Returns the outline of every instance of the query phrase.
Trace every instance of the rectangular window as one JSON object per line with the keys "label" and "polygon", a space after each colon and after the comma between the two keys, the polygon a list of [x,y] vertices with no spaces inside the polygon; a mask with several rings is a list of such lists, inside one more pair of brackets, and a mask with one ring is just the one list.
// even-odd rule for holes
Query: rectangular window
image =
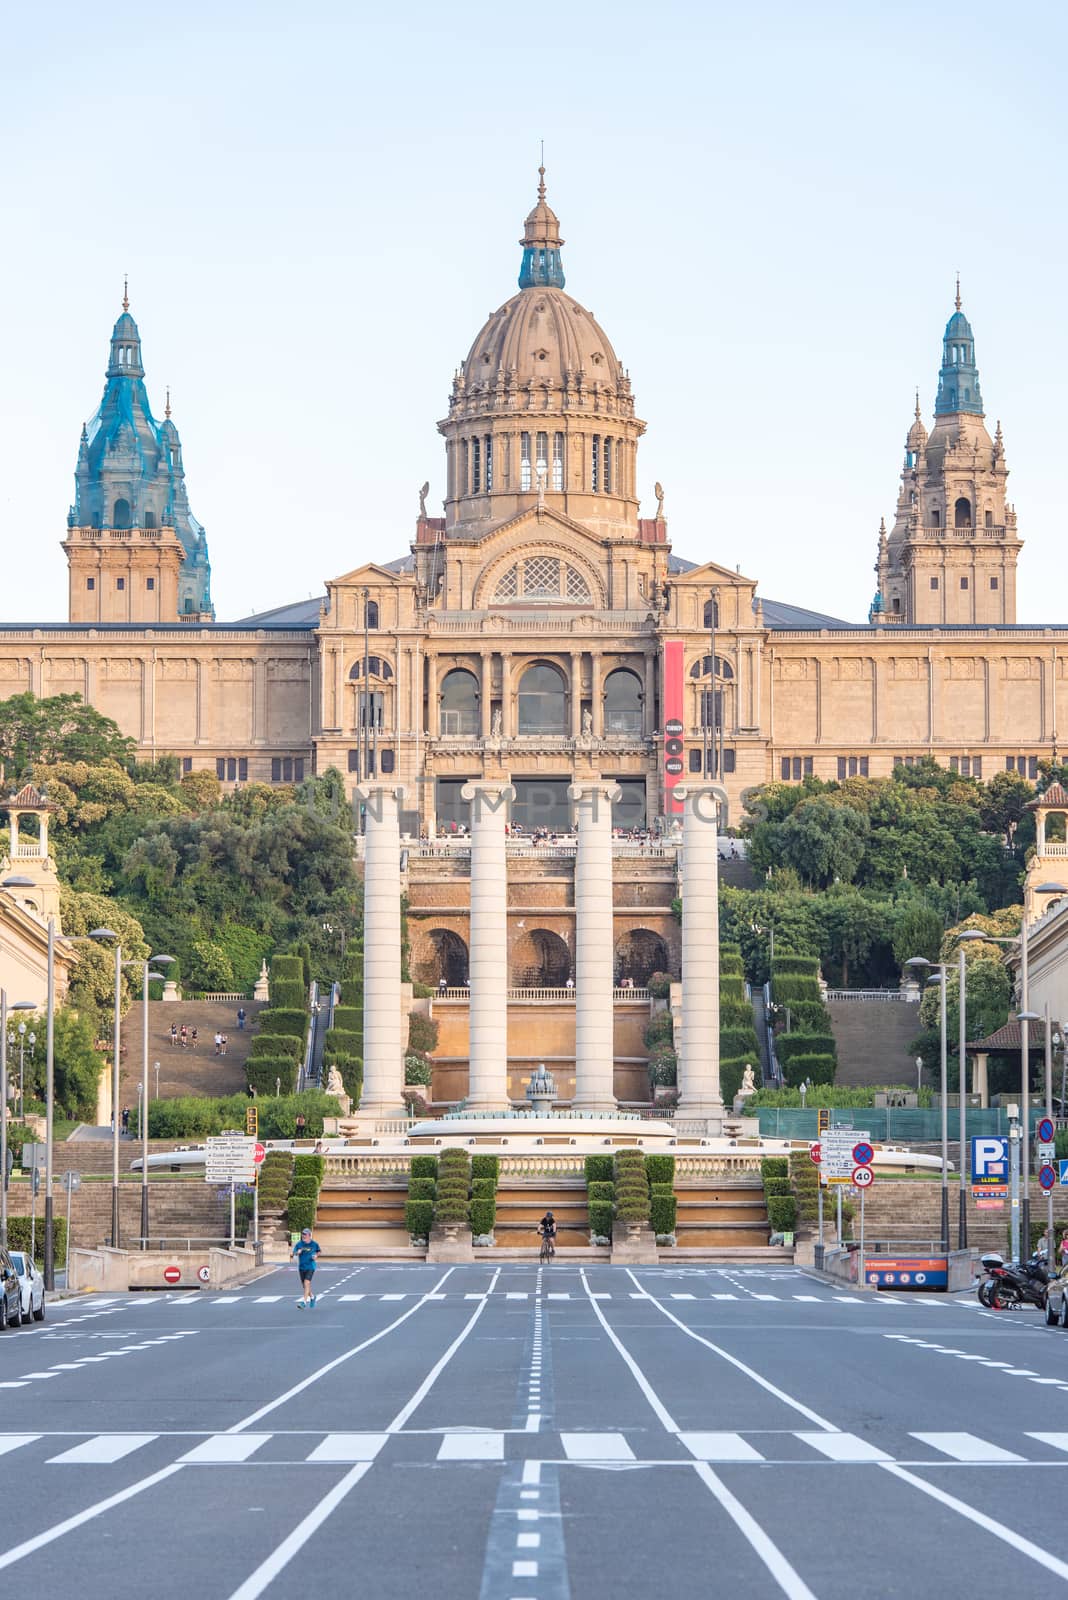
{"label": "rectangular window", "polygon": [[351,773],[359,773],[360,767],[360,753],[358,749],[350,749],[348,752],[348,771]]}
{"label": "rectangular window", "polygon": [[867,778],[869,775],[869,757],[862,757],[860,760],[860,776]]}
{"label": "rectangular window", "polygon": [[462,473],[460,495],[465,497],[470,491],[470,452],[469,441],[465,439],[462,443]]}
{"label": "rectangular window", "polygon": [[522,491],[529,491],[532,485],[531,435],[524,431],[521,435],[521,479],[520,486]]}
{"label": "rectangular window", "polygon": [[845,779],[847,775],[847,761],[845,757],[837,757],[837,777],[839,781]]}
{"label": "rectangular window", "polygon": [[939,581],[937,577],[932,577],[930,580],[930,587],[932,591],[938,590],[939,585]]}
{"label": "rectangular window", "polygon": [[604,493],[612,494],[612,470],[613,466],[612,451],[612,440],[606,437],[603,443],[603,469]]}
{"label": "rectangular window", "polygon": [[949,770],[954,773],[959,773],[959,758],[956,756],[951,756],[949,760]]}
{"label": "rectangular window", "polygon": [[562,491],[564,487],[564,434],[558,431],[553,437],[552,487],[554,491]]}
{"label": "rectangular window", "polygon": [[548,474],[549,470],[548,455],[548,436],[546,432],[538,432],[536,436],[536,482],[538,486],[548,486],[549,479]]}
{"label": "rectangular window", "polygon": [[471,442],[471,492],[476,494],[481,492],[481,440],[476,436]]}
{"label": "rectangular window", "polygon": [[592,439],[591,468],[591,491],[595,493],[600,491],[600,449],[601,443],[600,436],[595,435]]}
{"label": "rectangular window", "polygon": [[392,774],[395,769],[395,752],[390,748],[381,750],[380,755],[381,772],[384,774]]}
{"label": "rectangular window", "polygon": [[125,577],[118,577],[116,586],[118,591],[124,591],[125,587]]}
{"label": "rectangular window", "polygon": [[813,757],[807,755],[803,762],[803,772],[804,776],[813,776]]}
{"label": "rectangular window", "polygon": [[1037,779],[1038,775],[1038,760],[1037,756],[1032,756],[1028,758],[1028,777],[1033,781]]}
{"label": "rectangular window", "polygon": [[216,776],[221,781],[225,781],[226,771],[226,767],[225,758],[217,758],[216,763]]}
{"label": "rectangular window", "polygon": [[712,691],[704,688],[700,693],[700,727],[718,729],[723,724],[723,690]]}
{"label": "rectangular window", "polygon": [[304,780],[305,763],[304,758],[294,758],[294,780],[299,783]]}
{"label": "rectangular window", "polygon": [[792,760],[792,776],[795,780],[799,780],[802,775],[802,765],[801,758],[795,757]]}
{"label": "rectangular window", "polygon": [[276,783],[281,781],[281,772],[282,764],[280,758],[272,758],[271,769],[271,781]]}
{"label": "rectangular window", "polygon": [[962,576],[960,580],[960,587],[963,592],[969,589],[969,580],[967,576]]}
{"label": "rectangular window", "polygon": [[997,591],[999,586],[999,581],[997,576],[992,576],[990,579],[990,589],[993,591]]}
{"label": "rectangular window", "polygon": [[95,589],[95,577],[88,577],[86,583],[87,590],[92,591]]}
{"label": "rectangular window", "polygon": [[248,778],[248,762],[247,758],[239,758],[238,763],[238,781],[243,782],[247,782]]}
{"label": "rectangular window", "polygon": [[282,758],[282,780],[287,783],[291,782],[293,777],[293,763],[292,758]]}
{"label": "rectangular window", "polygon": [[781,758],[781,779],[785,781],[789,781],[791,774],[791,765],[789,756]]}
{"label": "rectangular window", "polygon": [[155,587],[155,577],[149,577],[146,581],[146,587],[148,591],[154,591]]}
{"label": "rectangular window", "polygon": [[693,747],[689,752],[689,771],[692,773],[700,773],[702,769],[702,751]]}
{"label": "rectangular window", "polygon": [[192,757],[182,757],[182,770],[183,774],[189,774],[192,770]]}
{"label": "rectangular window", "polygon": [[732,748],[725,748],[723,751],[723,770],[724,774],[733,773],[736,769],[736,751]]}
{"label": "rectangular window", "polygon": [[492,465],[493,461],[492,436],[487,435],[484,439],[484,475],[485,489],[487,493],[491,491],[493,486],[493,474]]}
{"label": "rectangular window", "polygon": [[236,781],[237,777],[237,763],[236,758],[227,758],[227,779],[230,781]]}
{"label": "rectangular window", "polygon": [[982,756],[974,756],[972,759],[972,776],[978,779],[982,777]]}

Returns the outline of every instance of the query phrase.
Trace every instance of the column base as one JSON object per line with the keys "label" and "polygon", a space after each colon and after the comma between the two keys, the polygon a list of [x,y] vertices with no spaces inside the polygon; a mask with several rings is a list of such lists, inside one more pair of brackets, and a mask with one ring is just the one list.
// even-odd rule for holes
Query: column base
{"label": "column base", "polygon": [[611,1116],[618,1115],[618,1103],[615,1095],[605,1096],[600,1096],[595,1095],[575,1095],[571,1101],[571,1109],[575,1111],[589,1112]]}
{"label": "column base", "polygon": [[722,1103],[695,1100],[688,1103],[681,1102],[677,1107],[671,1120],[676,1123],[684,1122],[691,1125],[699,1123],[704,1123],[703,1136],[718,1137],[723,1134],[726,1115]]}
{"label": "column base", "polygon": [[489,1095],[469,1095],[465,1098],[464,1111],[470,1110],[476,1112],[506,1112],[512,1110],[512,1101],[506,1094],[504,1098]]}

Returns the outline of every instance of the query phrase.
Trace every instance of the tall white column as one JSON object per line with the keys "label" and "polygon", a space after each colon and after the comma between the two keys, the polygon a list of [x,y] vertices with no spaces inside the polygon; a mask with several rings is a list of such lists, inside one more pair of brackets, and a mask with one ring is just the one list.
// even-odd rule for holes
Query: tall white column
{"label": "tall white column", "polygon": [[569,793],[575,803],[578,839],[575,872],[576,938],[575,942],[576,1078],[573,1106],[580,1110],[614,1111],[614,958],[611,806],[618,793],[616,785],[597,782],[574,786]]}
{"label": "tall white column", "polygon": [[722,1126],[723,1106],[720,1083],[719,1028],[719,953],[717,796],[726,798],[719,786],[703,786],[686,790],[684,804],[682,887],[682,1037],[678,1063],[679,1116],[703,1118]]}
{"label": "tall white column", "polygon": [[467,1100],[472,1109],[489,1110],[508,1109],[509,1103],[507,1080],[507,1007],[508,959],[506,838],[505,830],[507,803],[513,792],[505,785],[478,783],[465,786],[462,797],[471,803],[471,833],[469,1055],[469,1086]]}
{"label": "tall white column", "polygon": [[364,868],[364,1079],[360,1110],[383,1114],[396,1112],[403,1108],[403,1076],[401,1002],[401,907],[398,790],[376,789],[367,792]]}

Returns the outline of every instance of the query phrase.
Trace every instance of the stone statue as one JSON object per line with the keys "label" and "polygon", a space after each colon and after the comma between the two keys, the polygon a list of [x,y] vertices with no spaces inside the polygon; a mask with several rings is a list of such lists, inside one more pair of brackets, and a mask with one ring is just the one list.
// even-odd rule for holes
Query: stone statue
{"label": "stone statue", "polygon": [[592,735],[593,729],[593,723],[592,714],[589,708],[585,708],[582,714],[582,736],[589,739]]}
{"label": "stone statue", "polygon": [[663,510],[665,497],[663,488],[660,482],[654,483],[654,491],[657,501],[656,521],[663,520]]}
{"label": "stone statue", "polygon": [[427,514],[426,503],[426,499],[430,488],[429,481],[426,481],[419,492],[419,515],[421,520],[426,518]]}
{"label": "stone statue", "polygon": [[491,734],[493,738],[498,739],[502,736],[502,710],[498,707],[493,710],[491,722]]}
{"label": "stone statue", "polygon": [[738,1094],[738,1098],[752,1096],[756,1091],[756,1086],[753,1069],[751,1065],[747,1063],[744,1068],[742,1082]]}
{"label": "stone statue", "polygon": [[336,1063],[329,1068],[326,1086],[326,1093],[338,1096],[344,1095],[345,1091],[341,1073]]}

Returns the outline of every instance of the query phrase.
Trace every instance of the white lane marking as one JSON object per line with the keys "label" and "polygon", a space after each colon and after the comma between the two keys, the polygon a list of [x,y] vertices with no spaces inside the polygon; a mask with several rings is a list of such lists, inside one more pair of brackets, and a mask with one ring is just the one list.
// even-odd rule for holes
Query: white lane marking
{"label": "white lane marking", "polygon": [[11,1434],[0,1436],[0,1455],[8,1453],[34,1441],[41,1436],[36,1434]]}
{"label": "white lane marking", "polygon": [[610,1292],[591,1292],[591,1298],[595,1300],[605,1300],[613,1298]]}
{"label": "white lane marking", "polygon": [[517,1534],[516,1543],[517,1548],[536,1549],[540,1547],[541,1541],[541,1534],[534,1532],[521,1532]]}
{"label": "white lane marking", "polygon": [[750,1296],[758,1300],[765,1301],[778,1301],[781,1297],[777,1295],[766,1293],[757,1293],[750,1290]]}
{"label": "white lane marking", "polygon": [[561,1442],[568,1459],[572,1461],[586,1461],[635,1460],[634,1454],[623,1435],[617,1432],[602,1433],[560,1433]]}
{"label": "white lane marking", "polygon": [[512,1565],[512,1577],[537,1577],[539,1570],[538,1562],[531,1560],[515,1560]]}
{"label": "white lane marking", "polygon": [[361,1293],[350,1293],[341,1295],[338,1297],[340,1301],[348,1302],[359,1301],[366,1297]]}
{"label": "white lane marking", "polygon": [[210,1303],[218,1305],[227,1305],[237,1303],[244,1297],[236,1295],[228,1296],[216,1296]]}
{"label": "white lane marking", "polygon": [[[736,1301],[737,1295],[733,1293],[713,1293],[711,1298],[718,1301]],[[647,1295],[646,1298],[652,1298],[652,1296]]]}
{"label": "white lane marking", "polygon": [[507,1300],[524,1301],[528,1300],[528,1292],[508,1292],[505,1297]]}
{"label": "white lane marking", "polygon": [[[599,1304],[591,1299],[590,1303],[595,1314],[612,1343],[624,1361],[649,1404],[667,1431],[675,1435],[679,1432],[678,1426],[659,1398],[635,1361],[607,1321]],[[585,1292],[589,1295],[589,1287],[584,1269],[580,1269],[580,1276]]]}
{"label": "white lane marking", "polygon": [[728,1514],[789,1600],[817,1600],[815,1596],[786,1558],[745,1507],[735,1497],[707,1463],[696,1462],[693,1470]]}
{"label": "white lane marking", "polygon": [[466,1300],[482,1300],[486,1298],[486,1291],[474,1292],[465,1293],[464,1298]]}
{"label": "white lane marking", "polygon": [[447,1435],[442,1439],[437,1456],[438,1461],[463,1461],[467,1460],[502,1461],[504,1454],[504,1433],[487,1431],[482,1433]]}
{"label": "white lane marking", "polygon": [[0,1388],[8,1389],[28,1386],[28,1380],[7,1380],[0,1383]]}
{"label": "white lane marking", "polygon": [[1020,1456],[967,1432],[911,1432],[910,1436],[953,1459],[964,1462],[998,1461],[1005,1462],[1022,1460]]}
{"label": "white lane marking", "polygon": [[728,1432],[686,1432],[679,1435],[679,1439],[695,1458],[703,1461],[732,1462],[762,1461],[764,1457],[736,1433]]}
{"label": "white lane marking", "polygon": [[836,1295],[832,1297],[836,1302],[857,1305],[861,1305],[867,1302],[853,1295]]}
{"label": "white lane marking", "polygon": [[696,1299],[695,1295],[691,1293],[677,1293],[673,1292],[670,1297],[674,1300],[681,1300],[692,1301]]}
{"label": "white lane marking", "polygon": [[792,1298],[796,1301],[815,1303],[823,1303],[822,1297],[811,1295],[794,1294]]}
{"label": "white lane marking", "polygon": [[[631,1292],[629,1297],[633,1299],[644,1299],[651,1298],[644,1292],[639,1293],[635,1292]],[[732,1295],[728,1298],[734,1298]]]}
{"label": "white lane marking", "polygon": [[1029,1432],[1027,1436],[1059,1450],[1068,1452],[1068,1433],[1062,1432]]}
{"label": "white lane marking", "polygon": [[120,1460],[134,1451],[153,1441],[158,1435],[150,1433],[130,1434],[97,1435],[49,1459],[49,1464],[65,1463],[76,1464],[109,1464]]}
{"label": "white lane marking", "polygon": [[180,1470],[179,1463],[174,1463],[114,1494],[21,1543],[0,1553],[0,1571],[40,1549],[59,1538],[172,1476]]}
{"label": "white lane marking", "polygon": [[850,1433],[825,1433],[798,1431],[795,1436],[832,1460],[838,1462],[850,1462],[854,1463],[892,1460],[891,1456],[869,1442]]}
{"label": "white lane marking", "polygon": [[[678,1327],[684,1334],[700,1343],[742,1372],[765,1390],[827,1432],[839,1432],[835,1426],[813,1410],[791,1396],[736,1357],[689,1327],[673,1314],[660,1300],[650,1295],[658,1310]],[[639,1281],[630,1269],[626,1268],[628,1274],[637,1285]],[[678,1432],[675,1427],[669,1431]]]}
{"label": "white lane marking", "polygon": [[549,1292],[547,1295],[547,1299],[552,1300],[570,1300],[570,1292]]}
{"label": "white lane marking", "polygon": [[540,1484],[542,1464],[540,1460],[528,1460],[524,1463],[521,1481],[525,1485],[531,1486]]}
{"label": "white lane marking", "polygon": [[232,1594],[231,1600],[256,1600],[361,1479],[370,1469],[371,1462],[360,1462],[353,1467],[323,1498],[288,1536]]}
{"label": "white lane marking", "polygon": [[1063,1579],[1068,1579],[1068,1564],[1009,1528],[895,1463],[882,1463],[880,1469],[906,1482],[996,1537]]}
{"label": "white lane marking", "polygon": [[379,1299],[384,1302],[391,1301],[396,1302],[403,1301],[408,1295],[401,1293],[380,1294]]}
{"label": "white lane marking", "polygon": [[255,1297],[255,1303],[275,1303],[284,1298],[280,1295],[264,1295]]}
{"label": "white lane marking", "polygon": [[388,1435],[381,1433],[334,1433],[326,1436],[306,1459],[311,1462],[368,1462],[373,1461],[386,1442]]}
{"label": "white lane marking", "polygon": [[219,1434],[206,1439],[180,1458],[180,1462],[194,1464],[215,1464],[241,1462],[246,1460],[258,1449],[271,1438],[271,1434]]}
{"label": "white lane marking", "polygon": [[437,1378],[474,1327],[489,1301],[489,1295],[495,1287],[500,1274],[500,1268],[496,1268],[486,1295],[482,1297],[464,1328],[438,1361],[408,1402],[387,1426],[388,1433],[399,1432],[430,1390]]}
{"label": "white lane marking", "polygon": [[[282,1405],[352,1357],[385,1337],[418,1311],[428,1296],[423,1296],[387,1326],[320,1367],[272,1401],[259,1408],[226,1431],[234,1434],[239,1433]],[[433,1287],[438,1290],[455,1269],[451,1266]]]}

